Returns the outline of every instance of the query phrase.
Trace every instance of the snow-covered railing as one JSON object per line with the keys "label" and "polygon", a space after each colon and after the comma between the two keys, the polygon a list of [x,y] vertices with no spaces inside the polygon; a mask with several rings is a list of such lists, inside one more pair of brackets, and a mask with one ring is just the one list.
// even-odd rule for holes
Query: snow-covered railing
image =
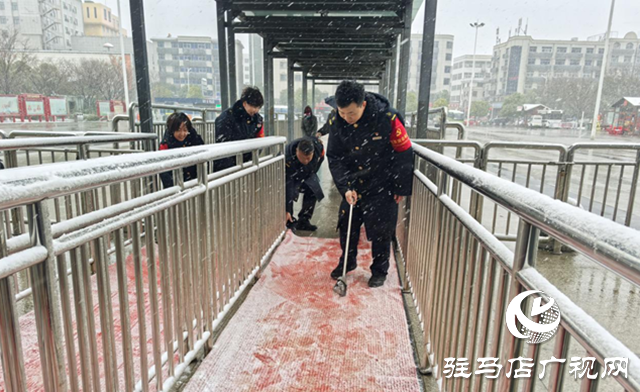
{"label": "snow-covered railing", "polygon": [[[630,227],[640,229],[640,219],[637,213],[640,201],[637,197],[638,180],[640,172],[640,143],[578,143],[568,146],[552,143],[489,142],[483,145],[472,141],[415,140],[415,142],[478,168],[510,181],[563,201]],[[486,203],[480,202],[478,211],[470,212],[501,240],[512,241],[516,240],[517,222],[518,217],[490,200]],[[469,193],[463,195],[460,186],[452,197],[461,204],[461,200],[470,201]],[[555,243],[556,254],[560,252],[559,244]]]}
{"label": "snow-covered railing", "polygon": [[[207,352],[225,314],[258,273],[263,262],[282,237],[285,219],[283,138],[265,138],[255,140],[118,156],[82,161],[0,171],[0,211],[18,207],[26,208],[29,231],[23,235],[7,239],[4,214],[0,214],[0,348],[3,366],[0,389],[15,391],[42,389],[52,391],[81,390],[169,390],[185,370],[187,365],[203,352]],[[51,224],[49,200],[67,197],[80,202],[79,214],[61,222]],[[226,172],[207,174],[206,167],[212,160],[251,153],[253,160]],[[171,171],[177,185],[159,191],[157,174]],[[96,205],[90,196],[95,189],[106,189],[110,205]],[[198,178],[183,184],[181,167],[197,166]],[[19,302],[16,296],[24,280],[28,278],[30,297]],[[268,150],[266,157],[258,158],[259,150]]]}
{"label": "snow-covered railing", "polygon": [[[497,381],[500,390],[517,389],[518,381],[526,383],[522,390],[532,390],[541,369],[532,359],[532,376],[521,380],[506,375],[520,365],[507,361],[518,357],[538,359],[539,344],[531,344],[526,351],[524,341],[516,339],[507,329],[505,312],[512,299],[525,290],[539,290],[555,300],[561,312],[561,318],[552,355],[567,362],[547,369],[552,374],[547,389],[554,391],[562,390],[570,360],[568,340],[573,337],[596,363],[591,373],[611,371],[605,363],[608,358],[628,358],[628,375],[613,378],[627,390],[640,390],[640,358],[546,279],[535,267],[540,230],[634,284],[640,287],[640,232],[475,168],[414,143],[417,162],[408,229],[399,231],[406,264],[406,288],[411,290],[421,318],[426,348],[420,364],[425,368],[430,365],[443,390],[490,390]],[[514,252],[506,246],[469,211],[475,211],[481,198],[494,202],[518,218]],[[496,358],[505,370],[497,380],[472,374],[478,370],[479,358]],[[470,378],[450,377],[445,359],[468,358]],[[470,188],[469,210],[460,206],[459,187]],[[582,378],[582,390],[595,390],[598,376]],[[400,223],[408,216],[399,216]]]}

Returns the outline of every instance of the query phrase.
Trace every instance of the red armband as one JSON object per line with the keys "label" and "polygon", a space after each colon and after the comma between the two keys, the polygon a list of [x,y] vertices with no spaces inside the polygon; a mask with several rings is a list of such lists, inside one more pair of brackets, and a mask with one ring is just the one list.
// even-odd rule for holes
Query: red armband
{"label": "red armband", "polygon": [[403,152],[409,149],[412,145],[409,137],[404,126],[395,114],[392,119],[392,130],[390,138],[391,145],[396,152]]}
{"label": "red armband", "polygon": [[160,150],[167,150],[169,149],[167,144],[160,144],[159,149]]}
{"label": "red armband", "polygon": [[255,137],[257,138],[261,138],[265,136],[264,133],[264,125],[262,125],[260,129],[256,134]]}

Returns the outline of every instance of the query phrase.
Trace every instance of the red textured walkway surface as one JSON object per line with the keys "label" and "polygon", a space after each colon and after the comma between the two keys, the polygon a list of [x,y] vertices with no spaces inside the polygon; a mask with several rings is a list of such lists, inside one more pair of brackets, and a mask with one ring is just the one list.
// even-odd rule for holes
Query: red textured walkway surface
{"label": "red textured walkway surface", "polygon": [[[30,312],[20,317],[20,327],[24,359],[25,373],[28,391],[44,391],[38,348],[37,333],[34,313]],[[139,331],[139,323],[135,290],[135,275],[132,255],[128,255],[126,265],[127,269],[128,299],[134,365],[133,363],[135,381],[141,378],[140,359],[142,354]],[[111,264],[108,269],[110,284],[116,354],[118,381],[118,390],[125,390],[124,373],[124,363],[122,339],[122,328],[120,320],[120,306],[119,302],[116,266]],[[96,275],[92,275],[91,280],[94,309],[94,319],[96,331],[97,352],[99,356],[100,386],[102,391],[106,391],[103,355],[103,346],[99,310],[98,292]],[[143,282],[144,286],[145,322],[147,329],[147,354],[148,366],[153,366],[151,319],[151,306],[148,293],[149,284],[146,254],[146,248],[142,248]],[[74,335],[74,343],[76,347],[76,360],[77,374],[81,375],[80,358],[78,350],[75,307],[72,316]],[[5,387],[1,365],[0,366],[0,392],[5,392]],[[156,383],[152,381],[149,386],[150,391],[156,391]],[[158,282],[158,300],[161,301],[162,296],[160,284]],[[163,368],[164,378],[168,377],[166,364]],[[70,301],[73,307],[74,300],[72,291],[70,291]],[[163,315],[161,306],[158,310],[160,321]]]}
{"label": "red textured walkway surface", "polygon": [[420,391],[395,264],[392,262],[387,281],[382,288],[371,289],[367,287],[371,257],[369,244],[361,240],[358,262],[359,268],[348,274],[348,294],[342,299],[331,291],[335,282],[328,276],[340,257],[339,240],[297,237],[289,232],[264,273],[188,384],[185,392],[211,391]]}

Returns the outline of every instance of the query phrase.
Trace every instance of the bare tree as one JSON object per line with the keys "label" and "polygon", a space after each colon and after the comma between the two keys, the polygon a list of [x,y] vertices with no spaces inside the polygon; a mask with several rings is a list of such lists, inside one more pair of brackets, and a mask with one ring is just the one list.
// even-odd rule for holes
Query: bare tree
{"label": "bare tree", "polygon": [[19,37],[18,31],[12,30],[0,30],[0,93],[5,94],[18,94],[23,93],[25,77],[30,65],[35,59],[27,50],[26,42],[22,41]]}
{"label": "bare tree", "polygon": [[73,70],[73,66],[69,62],[47,63],[43,62],[31,67],[28,78],[30,83],[29,92],[50,96],[63,95],[68,95],[72,94],[71,78]]}

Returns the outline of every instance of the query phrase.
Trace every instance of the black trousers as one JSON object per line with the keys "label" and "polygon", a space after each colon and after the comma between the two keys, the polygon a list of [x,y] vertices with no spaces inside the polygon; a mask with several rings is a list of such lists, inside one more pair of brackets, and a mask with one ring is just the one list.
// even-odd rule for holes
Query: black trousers
{"label": "black trousers", "polygon": [[300,188],[300,192],[304,194],[302,203],[302,207],[298,215],[298,219],[301,221],[308,221],[312,218],[315,208],[317,202],[317,198],[314,193],[304,182]]}
{"label": "black trousers", "polygon": [[[355,266],[357,257],[357,250],[360,234],[360,228],[364,223],[368,240],[372,242],[372,254],[373,262],[371,266],[372,275],[386,275],[389,268],[391,242],[395,234],[395,229],[397,221],[398,207],[392,194],[385,192],[374,196],[364,196],[354,207],[351,227],[347,267]],[[340,242],[343,253],[338,264],[342,269],[347,236],[349,213],[349,204],[343,199],[340,208],[339,226],[340,234]]]}

